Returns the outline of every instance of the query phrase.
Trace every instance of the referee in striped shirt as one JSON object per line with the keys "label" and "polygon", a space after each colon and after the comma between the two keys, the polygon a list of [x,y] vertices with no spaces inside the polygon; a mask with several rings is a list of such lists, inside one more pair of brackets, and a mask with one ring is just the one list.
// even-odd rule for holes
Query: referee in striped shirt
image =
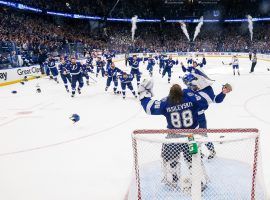
{"label": "referee in striped shirt", "polygon": [[255,52],[252,59],[252,64],[251,68],[250,73],[253,73],[256,65],[257,63],[257,57]]}

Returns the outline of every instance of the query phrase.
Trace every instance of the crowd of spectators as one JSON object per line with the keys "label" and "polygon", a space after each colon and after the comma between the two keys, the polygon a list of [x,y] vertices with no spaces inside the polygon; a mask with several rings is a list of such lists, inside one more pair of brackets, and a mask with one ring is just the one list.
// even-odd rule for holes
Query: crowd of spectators
{"label": "crowd of spectators", "polygon": [[106,23],[102,22],[93,29],[88,21],[76,19],[66,19],[59,17],[56,18],[48,15],[28,13],[6,8],[0,8],[0,67],[13,66],[19,65],[16,59],[16,55],[22,55],[25,57],[31,57],[32,62],[38,63],[41,55],[47,52],[57,55],[66,53],[69,54],[76,52],[82,52],[86,50],[97,49],[110,49],[117,53],[140,52],[177,52],[182,52],[198,50],[201,51],[225,51],[232,52],[236,51],[247,52],[250,50],[263,53],[270,53],[269,44],[270,46],[270,24],[261,22],[254,25],[254,32],[253,41],[251,41],[247,23],[208,24],[204,24],[198,37],[193,42],[193,35],[196,24],[187,24],[188,29],[191,41],[188,40],[180,28],[180,24],[160,23],[138,23],[134,41],[131,40],[131,24],[127,23]]}
{"label": "crowd of spectators", "polygon": [[218,17],[222,18],[230,16],[232,18],[244,17],[248,14],[257,17],[268,15],[270,10],[270,4],[268,1],[244,0],[219,0],[217,4],[203,4],[201,0],[196,0],[190,1],[186,0],[184,4],[176,3],[167,3],[170,2],[177,2],[177,0],[173,1],[161,0],[121,0],[117,1],[107,0],[56,0],[58,1],[50,0],[9,0],[12,1],[40,8],[44,10],[48,10],[71,13],[104,16],[111,16],[123,18],[124,17],[130,18],[135,15],[137,15],[142,18],[160,18],[164,17],[170,19],[174,18],[192,17],[204,15],[210,17]]}

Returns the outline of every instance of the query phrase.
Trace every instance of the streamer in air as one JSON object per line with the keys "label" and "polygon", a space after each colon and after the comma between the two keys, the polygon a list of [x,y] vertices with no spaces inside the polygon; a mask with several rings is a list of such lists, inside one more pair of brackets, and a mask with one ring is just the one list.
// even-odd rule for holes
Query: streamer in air
{"label": "streamer in air", "polygon": [[247,16],[248,20],[248,28],[250,33],[251,41],[253,40],[253,23],[252,19],[254,19],[249,15]]}
{"label": "streamer in air", "polygon": [[189,33],[188,33],[186,25],[184,22],[180,22],[181,28],[186,37],[187,37],[188,41],[190,41]]}
{"label": "streamer in air", "polygon": [[132,35],[132,42],[134,42],[135,32],[137,28],[137,25],[138,17],[136,14],[135,16],[131,18],[132,27],[131,31]]}
{"label": "streamer in air", "polygon": [[194,41],[200,32],[201,28],[203,24],[203,16],[202,16],[199,21],[198,25],[196,27],[193,40]]}

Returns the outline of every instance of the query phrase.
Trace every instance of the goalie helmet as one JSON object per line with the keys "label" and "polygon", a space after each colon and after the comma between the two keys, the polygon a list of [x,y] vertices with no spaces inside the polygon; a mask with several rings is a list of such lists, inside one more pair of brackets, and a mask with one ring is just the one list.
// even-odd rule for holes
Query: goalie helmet
{"label": "goalie helmet", "polygon": [[182,78],[183,81],[186,86],[190,89],[195,91],[199,89],[198,88],[196,84],[195,83],[195,82],[197,79],[194,75],[190,73],[191,74],[187,74],[183,77]]}
{"label": "goalie helmet", "polygon": [[78,122],[80,120],[80,116],[77,114],[73,114],[70,118],[74,123]]}

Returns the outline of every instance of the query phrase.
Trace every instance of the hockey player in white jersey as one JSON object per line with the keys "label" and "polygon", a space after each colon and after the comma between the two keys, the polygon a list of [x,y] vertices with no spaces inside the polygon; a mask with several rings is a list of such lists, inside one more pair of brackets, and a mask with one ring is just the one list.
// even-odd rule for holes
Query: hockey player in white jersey
{"label": "hockey player in white jersey", "polygon": [[229,65],[232,65],[233,71],[234,76],[235,74],[236,69],[237,71],[239,76],[240,76],[239,65],[239,60],[237,56],[235,54],[232,58],[231,64],[230,62]]}

